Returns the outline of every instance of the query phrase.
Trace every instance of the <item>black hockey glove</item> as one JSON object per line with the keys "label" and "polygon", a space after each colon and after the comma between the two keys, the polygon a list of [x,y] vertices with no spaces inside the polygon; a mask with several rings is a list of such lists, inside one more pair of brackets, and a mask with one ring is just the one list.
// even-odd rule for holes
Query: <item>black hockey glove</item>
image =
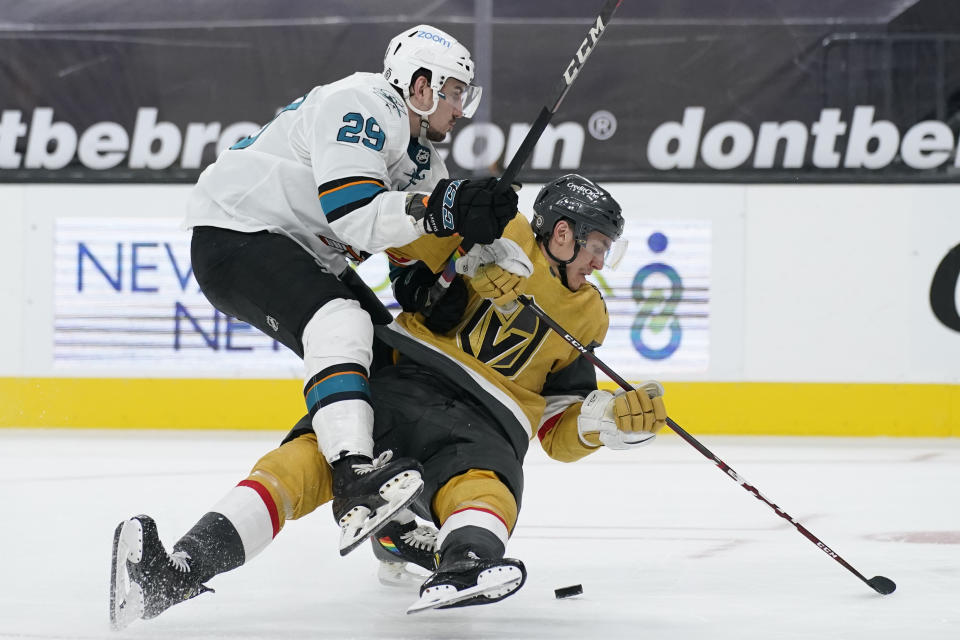
{"label": "black hockey glove", "polygon": [[459,276],[455,277],[448,288],[443,289],[435,285],[440,276],[419,262],[405,269],[392,283],[394,296],[405,312],[421,312],[425,317],[424,323],[427,328],[436,333],[445,333],[454,327],[460,320],[466,308],[468,293],[463,279]]}
{"label": "black hockey glove", "polygon": [[431,331],[438,334],[445,334],[455,327],[463,317],[468,301],[468,290],[462,276],[457,275],[451,283],[442,297],[434,302],[425,318],[424,324]]}
{"label": "black hockey glove", "polygon": [[458,233],[465,241],[477,244],[488,244],[502,235],[504,229],[517,213],[518,196],[512,188],[500,193],[495,192],[497,178],[491,178],[481,181],[444,179],[439,182],[429,198],[423,220],[425,232],[444,237]]}
{"label": "black hockey glove", "polygon": [[404,312],[421,312],[426,308],[430,290],[438,277],[423,262],[418,262],[413,265],[399,269],[399,275],[394,277],[395,272],[391,268],[392,287],[394,296]]}

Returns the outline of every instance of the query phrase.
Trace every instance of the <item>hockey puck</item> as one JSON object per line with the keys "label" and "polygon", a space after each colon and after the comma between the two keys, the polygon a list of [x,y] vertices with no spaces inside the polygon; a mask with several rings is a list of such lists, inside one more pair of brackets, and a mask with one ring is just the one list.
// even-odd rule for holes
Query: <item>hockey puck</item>
{"label": "hockey puck", "polygon": [[555,589],[555,596],[557,599],[561,599],[570,597],[582,594],[583,590],[582,585],[579,584],[571,586],[562,588]]}

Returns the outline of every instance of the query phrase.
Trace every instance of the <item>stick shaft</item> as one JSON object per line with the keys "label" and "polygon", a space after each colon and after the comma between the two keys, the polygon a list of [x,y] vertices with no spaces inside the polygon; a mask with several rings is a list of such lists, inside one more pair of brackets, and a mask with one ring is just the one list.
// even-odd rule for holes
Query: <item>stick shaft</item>
{"label": "stick shaft", "polygon": [[[875,588],[869,580],[796,520],[767,498],[757,489],[694,437],[669,417],[665,420],[670,428],[712,462],[725,474],[773,510],[778,515],[794,525],[797,530],[824,552],[872,588]],[[592,350],[584,346],[567,332],[528,297],[520,296],[518,301],[542,320],[545,324],[578,350],[583,356],[624,390],[634,390],[633,386],[615,372],[594,354]]]}
{"label": "stick shaft", "polygon": [[606,0],[594,22],[561,76],[550,102],[543,107],[534,123],[524,138],[500,179],[496,191],[502,191],[509,188],[532,153],[538,141],[565,97],[586,61],[597,45],[622,0]]}
{"label": "stick shaft", "polygon": [[498,182],[496,191],[503,191],[514,182],[522,166],[531,155],[535,146],[552,117],[552,112],[543,107],[537,118],[526,135]]}

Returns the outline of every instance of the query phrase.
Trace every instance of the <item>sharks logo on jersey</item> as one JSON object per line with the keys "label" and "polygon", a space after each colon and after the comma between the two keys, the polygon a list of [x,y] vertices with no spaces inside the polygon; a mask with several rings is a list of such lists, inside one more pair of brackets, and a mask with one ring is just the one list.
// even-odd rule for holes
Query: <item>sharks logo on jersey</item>
{"label": "sharks logo on jersey", "polygon": [[395,111],[399,118],[405,114],[406,109],[404,105],[397,94],[391,90],[387,90],[380,88],[374,88],[373,93],[382,99],[391,110]]}

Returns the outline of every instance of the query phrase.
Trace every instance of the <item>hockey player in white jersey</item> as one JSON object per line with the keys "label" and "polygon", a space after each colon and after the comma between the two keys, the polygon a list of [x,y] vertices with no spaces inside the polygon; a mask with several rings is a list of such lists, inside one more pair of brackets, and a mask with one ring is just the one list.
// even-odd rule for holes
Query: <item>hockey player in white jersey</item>
{"label": "hockey player in white jersey", "polygon": [[[347,553],[413,499],[422,486],[419,463],[411,459],[391,459],[388,452],[374,459],[368,373],[371,362],[372,314],[379,314],[379,322],[391,321],[381,306],[364,302],[371,294],[348,265],[389,247],[407,244],[424,235],[457,236],[483,244],[498,238],[517,209],[515,192],[495,193],[495,181],[451,180],[432,143],[443,139],[459,119],[474,113],[482,90],[472,84],[475,69],[468,50],[447,33],[424,24],[404,31],[388,44],[382,73],[357,73],[330,84],[315,87],[286,106],[260,130],[224,151],[202,174],[189,199],[185,227],[193,230],[192,264],[197,281],[209,301],[222,312],[253,325],[303,357],[305,367],[303,395],[318,437],[318,447],[335,472],[333,515],[341,527],[340,554]],[[249,489],[239,488],[225,499],[234,510],[259,498]]]}

